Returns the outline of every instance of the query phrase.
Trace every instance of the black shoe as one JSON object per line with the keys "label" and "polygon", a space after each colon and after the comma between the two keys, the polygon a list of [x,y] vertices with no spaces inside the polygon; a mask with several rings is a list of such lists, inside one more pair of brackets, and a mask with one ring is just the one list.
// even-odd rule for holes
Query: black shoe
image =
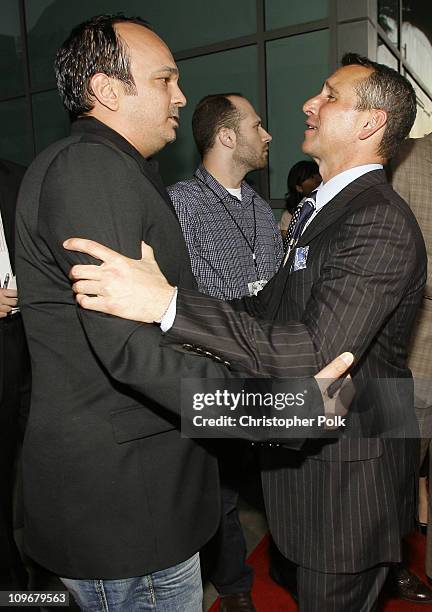
{"label": "black shoe", "polygon": [[220,599],[220,612],[256,612],[256,609],[253,603],[250,591],[236,594],[221,596]]}
{"label": "black shoe", "polygon": [[412,572],[402,565],[398,565],[391,568],[389,574],[386,585],[386,591],[394,597],[415,603],[432,603],[432,590]]}

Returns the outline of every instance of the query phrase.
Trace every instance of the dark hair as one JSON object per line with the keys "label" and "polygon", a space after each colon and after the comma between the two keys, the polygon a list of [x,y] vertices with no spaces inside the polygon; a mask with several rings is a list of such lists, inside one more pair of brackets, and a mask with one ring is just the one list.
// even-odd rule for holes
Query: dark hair
{"label": "dark hair", "polygon": [[303,198],[303,194],[296,190],[296,186],[300,185],[307,179],[319,173],[319,169],[318,165],[315,161],[305,160],[301,160],[293,165],[288,173],[287,184],[287,188],[288,192],[285,196],[287,209],[292,215],[300,200]]}
{"label": "dark hair", "polygon": [[57,86],[61,98],[72,119],[89,112],[94,106],[90,84],[90,80],[93,75],[100,72],[117,79],[123,83],[126,93],[132,95],[136,95],[136,86],[130,70],[130,55],[126,44],[116,32],[113,25],[125,22],[134,23],[150,29],[148,24],[138,17],[129,18],[121,14],[114,15],[102,15],[96,16],[76,26],[57,52],[54,64]]}
{"label": "dark hair", "polygon": [[355,88],[358,101],[357,110],[381,109],[387,111],[387,122],[381,143],[377,151],[383,158],[390,159],[395,153],[401,143],[409,133],[416,117],[416,96],[413,86],[406,78],[393,69],[385,65],[374,62],[365,57],[352,53],[347,53],[342,57],[342,66],[355,65],[364,66],[373,70],[372,74],[368,77],[359,81]]}
{"label": "dark hair", "polygon": [[194,111],[192,119],[192,129],[195,142],[201,157],[214,145],[217,134],[221,128],[226,128],[233,129],[237,134],[241,116],[240,112],[228,97],[233,96],[244,97],[239,93],[221,93],[208,95],[199,101]]}

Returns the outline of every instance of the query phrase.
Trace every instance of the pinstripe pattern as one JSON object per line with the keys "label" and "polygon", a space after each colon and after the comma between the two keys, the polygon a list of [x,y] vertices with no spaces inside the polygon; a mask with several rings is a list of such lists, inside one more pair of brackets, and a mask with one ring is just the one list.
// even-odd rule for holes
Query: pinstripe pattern
{"label": "pinstripe pattern", "polygon": [[373,610],[388,573],[388,567],[379,566],[358,574],[329,574],[312,571],[305,568],[298,568],[298,579],[299,589],[305,594],[299,607],[299,612],[315,612],[319,610],[327,612],[337,612],[341,610],[352,612],[369,612]]}
{"label": "pinstripe pattern", "polygon": [[[370,378],[402,379],[411,376],[406,366],[407,344],[424,286],[426,257],[423,240],[412,213],[386,182],[384,171],[373,171],[357,179],[338,194],[312,222],[299,241],[300,246],[309,246],[308,268],[290,273],[290,264],[280,270],[258,297],[231,304],[225,304],[190,291],[180,289],[175,324],[165,339],[181,351],[180,343],[186,341],[204,347],[229,360],[235,368],[278,377],[310,375],[344,350],[352,350],[358,360],[352,374],[359,385]],[[354,438],[345,438],[331,444],[318,441],[306,442],[300,454],[284,449],[268,449],[263,458],[263,486],[267,512],[273,535],[282,552],[301,566],[321,572],[360,572],[380,563],[400,560],[400,537],[411,528],[414,514],[414,477],[418,440],[356,438],[364,424],[352,416]],[[374,399],[373,412],[385,414],[389,395],[397,402],[398,383],[390,381]],[[405,396],[397,410],[410,410]]]}

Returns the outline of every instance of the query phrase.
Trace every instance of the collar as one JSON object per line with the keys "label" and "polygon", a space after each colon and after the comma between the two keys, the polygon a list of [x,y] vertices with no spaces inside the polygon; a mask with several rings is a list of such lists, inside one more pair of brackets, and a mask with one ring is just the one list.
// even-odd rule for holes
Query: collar
{"label": "collar", "polygon": [[94,117],[90,116],[86,116],[80,118],[73,122],[71,129],[72,134],[94,134],[112,142],[115,146],[135,159],[140,166],[148,172],[158,173],[158,165],[156,161],[152,159],[149,160],[143,157],[135,147],[119,133]]}
{"label": "collar", "polygon": [[344,171],[335,176],[326,183],[322,183],[317,187],[316,208],[316,213],[348,185],[363,175],[374,170],[382,170],[383,168],[382,164],[364,164],[366,165],[357,166]]}
{"label": "collar", "polygon": [[206,169],[201,162],[194,174],[196,178],[206,184],[220,200],[227,201],[232,204],[233,202],[246,206],[250,204],[255,194],[254,190],[249,186],[247,182],[243,180],[241,183],[241,193],[242,197],[241,201],[237,198],[228,192],[226,188],[217,181]]}

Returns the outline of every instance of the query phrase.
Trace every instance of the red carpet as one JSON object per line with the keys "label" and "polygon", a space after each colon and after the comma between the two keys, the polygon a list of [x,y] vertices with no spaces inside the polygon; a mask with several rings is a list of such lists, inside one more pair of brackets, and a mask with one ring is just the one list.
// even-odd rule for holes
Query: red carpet
{"label": "red carpet", "polygon": [[[249,556],[248,562],[254,569],[255,577],[253,591],[253,597],[257,612],[295,612],[297,607],[289,595],[269,578],[268,573],[268,536],[265,536]],[[425,537],[417,532],[410,537],[409,545],[410,557],[410,569],[425,581],[424,569]],[[413,604],[400,600],[391,600],[385,602],[382,612],[413,612],[432,611],[432,605],[427,604]],[[219,604],[218,599],[211,607],[209,612],[218,612]]]}

